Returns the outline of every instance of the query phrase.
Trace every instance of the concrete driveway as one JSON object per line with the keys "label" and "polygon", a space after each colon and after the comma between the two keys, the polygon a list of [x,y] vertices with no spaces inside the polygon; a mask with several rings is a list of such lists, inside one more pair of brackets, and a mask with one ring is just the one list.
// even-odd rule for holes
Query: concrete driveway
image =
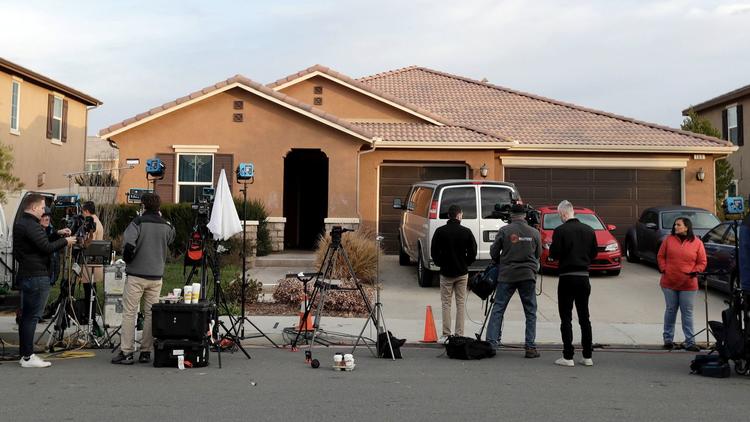
{"label": "concrete driveway", "polygon": [[[664,300],[659,284],[659,274],[656,268],[647,264],[634,264],[625,262],[620,276],[593,275],[591,279],[592,291],[590,306],[595,342],[625,345],[659,345],[662,341],[661,335],[663,322]],[[410,320],[419,326],[408,331],[422,332],[426,306],[431,304],[439,336],[441,324],[441,307],[438,287],[422,288],[417,285],[415,266],[399,266],[397,256],[383,256],[381,262],[380,277],[384,287],[382,295],[385,317],[405,323]],[[539,343],[560,343],[559,316],[557,305],[557,293],[558,277],[546,275],[538,279],[537,290],[542,292],[538,295],[537,338]],[[523,342],[524,315],[520,300],[516,296],[512,300],[505,314],[503,342]],[[483,317],[482,301],[470,292],[467,299],[465,336],[480,330]],[[708,299],[710,319],[720,320],[721,312],[726,307],[723,301],[726,297],[721,293],[709,290]],[[704,295],[702,291],[697,294],[694,315],[694,327],[697,332],[705,326]],[[675,341],[683,341],[678,314],[678,324]],[[700,335],[696,340],[705,342],[706,336]],[[574,326],[574,335],[578,338],[578,329]]]}

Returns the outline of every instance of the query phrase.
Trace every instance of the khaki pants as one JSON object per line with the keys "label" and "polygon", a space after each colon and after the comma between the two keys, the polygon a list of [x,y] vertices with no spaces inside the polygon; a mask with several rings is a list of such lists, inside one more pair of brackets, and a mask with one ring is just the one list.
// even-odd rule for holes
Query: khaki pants
{"label": "khaki pants", "polygon": [[468,274],[456,277],[446,277],[440,274],[440,284],[442,308],[442,335],[447,336],[451,334],[451,298],[455,292],[456,310],[456,318],[454,335],[463,336],[464,330],[464,312],[467,284],[468,278]]}
{"label": "khaki pants", "polygon": [[152,351],[153,347],[152,320],[152,305],[158,302],[162,285],[162,279],[156,280],[151,280],[129,275],[128,274],[123,293],[123,316],[122,325],[121,348],[122,352],[126,354],[134,352],[135,332],[136,317],[141,297],[145,303],[143,309],[144,317],[143,333],[141,343],[141,351]]}

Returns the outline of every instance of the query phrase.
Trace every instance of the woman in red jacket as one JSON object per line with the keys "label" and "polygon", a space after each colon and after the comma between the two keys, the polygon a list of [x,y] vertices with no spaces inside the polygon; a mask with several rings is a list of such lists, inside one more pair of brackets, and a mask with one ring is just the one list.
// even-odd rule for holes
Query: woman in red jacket
{"label": "woman in red jacket", "polygon": [[698,285],[696,273],[705,271],[707,260],[703,242],[693,234],[692,223],[688,218],[680,217],[675,220],[671,233],[662,243],[657,256],[659,269],[662,274],[660,284],[665,298],[666,306],[664,317],[664,324],[663,337],[665,349],[672,349],[677,310],[680,309],[683,332],[685,336],[685,349],[691,351],[701,351],[695,343],[693,331],[693,305]]}

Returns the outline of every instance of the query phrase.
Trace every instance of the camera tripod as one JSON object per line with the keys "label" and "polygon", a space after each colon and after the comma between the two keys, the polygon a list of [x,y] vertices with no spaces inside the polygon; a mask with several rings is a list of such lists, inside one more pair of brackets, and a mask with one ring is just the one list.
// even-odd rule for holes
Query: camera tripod
{"label": "camera tripod", "polygon": [[[295,337],[291,345],[293,351],[297,350],[297,345],[302,332],[308,329],[306,322],[314,307],[315,316],[313,322],[312,335],[308,345],[308,349],[305,353],[307,359],[315,369],[319,366],[319,362],[312,358],[312,348],[316,340],[317,335],[320,330],[320,322],[327,295],[330,290],[351,291],[358,291],[368,311],[368,322],[371,321],[378,327],[375,310],[356,276],[350,261],[341,243],[342,233],[352,230],[343,229],[339,226],[334,226],[331,232],[331,241],[325,253],[319,269],[317,273],[305,274],[311,277],[307,281],[314,279],[312,294],[307,304]],[[355,287],[342,287],[331,282],[333,271],[340,256],[344,261],[350,277],[355,282]],[[364,329],[358,338],[357,343],[361,340]],[[364,343],[372,353],[371,345]],[[378,315],[382,318],[382,308]]]}

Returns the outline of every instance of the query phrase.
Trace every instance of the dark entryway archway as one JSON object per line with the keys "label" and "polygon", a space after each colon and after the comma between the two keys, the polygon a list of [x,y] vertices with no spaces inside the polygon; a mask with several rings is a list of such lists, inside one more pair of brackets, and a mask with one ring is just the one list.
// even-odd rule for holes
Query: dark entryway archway
{"label": "dark entryway archway", "polygon": [[327,215],[328,195],[328,157],[319,149],[294,149],[284,158],[284,217],[286,217],[285,232],[285,249],[312,249],[324,228],[324,220]]}

